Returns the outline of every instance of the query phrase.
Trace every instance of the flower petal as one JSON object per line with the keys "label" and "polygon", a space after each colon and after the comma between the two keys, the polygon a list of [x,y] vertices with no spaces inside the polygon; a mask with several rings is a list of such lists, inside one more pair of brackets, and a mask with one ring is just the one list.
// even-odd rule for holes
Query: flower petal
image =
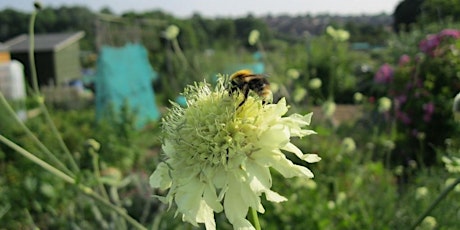
{"label": "flower petal", "polygon": [[209,206],[207,204],[204,200],[201,200],[200,205],[200,207],[196,217],[196,221],[199,223],[204,223],[206,228],[206,230],[215,230],[216,228],[216,226],[214,218],[213,209]]}
{"label": "flower petal", "polygon": [[282,202],[287,201],[287,198],[273,191],[269,190],[265,191],[265,193],[267,200],[274,202]]}
{"label": "flower petal", "polygon": [[313,177],[313,173],[307,168],[302,166],[296,165],[285,157],[285,155],[281,153],[279,153],[276,158],[268,159],[269,160],[278,159],[278,161],[276,162],[272,162],[272,167],[282,174],[285,178],[290,178],[295,176],[312,178]]}
{"label": "flower petal", "polygon": [[178,187],[175,194],[175,202],[177,205],[177,211],[183,214],[183,220],[187,221],[197,227],[197,216],[202,215],[207,215],[201,212],[205,211],[200,209],[201,206],[202,196],[204,189],[204,184],[199,181],[200,180],[195,179],[190,181],[186,184]]}
{"label": "flower petal", "polygon": [[301,158],[305,156],[304,155],[300,149],[296,146],[293,144],[289,142],[290,143],[286,144],[283,148],[280,149],[284,150],[294,153],[298,158],[303,159]]}
{"label": "flower petal", "polygon": [[260,194],[265,191],[271,187],[272,183],[270,172],[268,167],[265,167],[255,163],[256,162],[250,163],[248,162],[246,170],[248,172],[249,178],[249,183],[251,187],[252,190],[257,193]]}
{"label": "flower petal", "polygon": [[159,163],[156,169],[152,174],[149,179],[150,186],[153,188],[159,188],[164,190],[170,187],[172,182],[171,179],[169,175],[169,168],[165,163],[161,162],[162,163]]}
{"label": "flower petal", "polygon": [[214,211],[214,212],[218,213],[222,211],[223,209],[223,207],[219,200],[218,196],[217,198],[215,187],[210,184],[206,184],[206,186],[204,190],[204,195],[203,193],[204,200]]}
{"label": "flower petal", "polygon": [[318,162],[321,160],[321,156],[320,158],[317,154],[307,154],[303,155],[300,159],[301,159],[309,163],[313,163]]}

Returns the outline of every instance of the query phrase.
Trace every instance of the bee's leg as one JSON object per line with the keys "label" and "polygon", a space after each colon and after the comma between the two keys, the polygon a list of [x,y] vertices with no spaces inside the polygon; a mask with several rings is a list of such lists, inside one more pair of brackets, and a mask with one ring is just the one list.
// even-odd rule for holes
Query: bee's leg
{"label": "bee's leg", "polygon": [[249,89],[246,87],[244,87],[243,92],[244,96],[243,101],[242,100],[238,106],[238,108],[244,104],[249,94]]}

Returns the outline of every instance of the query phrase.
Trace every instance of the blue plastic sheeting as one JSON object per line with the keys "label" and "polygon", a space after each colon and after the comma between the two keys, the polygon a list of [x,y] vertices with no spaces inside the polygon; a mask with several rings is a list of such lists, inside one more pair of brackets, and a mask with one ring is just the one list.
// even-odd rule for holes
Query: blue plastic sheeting
{"label": "blue plastic sheeting", "polygon": [[131,112],[135,113],[136,121],[136,128],[142,128],[148,121],[159,120],[160,114],[156,104],[154,92],[152,88],[152,80],[157,78],[157,74],[149,64],[147,51],[141,44],[128,44],[120,48],[106,46],[102,47],[98,60],[95,83],[96,93],[96,118],[99,120],[111,114],[118,116],[122,106],[129,106]]}

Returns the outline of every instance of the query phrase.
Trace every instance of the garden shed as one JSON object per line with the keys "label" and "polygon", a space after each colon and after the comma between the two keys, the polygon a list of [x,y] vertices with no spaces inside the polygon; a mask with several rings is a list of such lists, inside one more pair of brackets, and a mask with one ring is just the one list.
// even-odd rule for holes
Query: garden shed
{"label": "garden shed", "polygon": [[[59,85],[73,79],[81,78],[80,51],[79,40],[85,36],[83,31],[78,32],[40,34],[36,34],[34,39],[35,43],[35,59],[38,78],[38,82],[40,86],[47,85]],[[8,48],[12,59],[18,60],[23,64],[27,81],[30,85],[31,81],[30,66],[28,54],[29,48],[29,35],[23,34],[9,40],[4,43]]]}

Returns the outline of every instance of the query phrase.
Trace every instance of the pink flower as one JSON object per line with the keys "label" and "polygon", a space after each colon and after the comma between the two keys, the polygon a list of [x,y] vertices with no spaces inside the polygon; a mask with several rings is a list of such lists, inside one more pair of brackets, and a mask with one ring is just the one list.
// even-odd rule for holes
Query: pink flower
{"label": "pink flower", "polygon": [[427,113],[431,114],[433,113],[435,108],[434,103],[430,102],[429,103],[425,103],[423,106],[423,110]]}
{"label": "pink flower", "polygon": [[397,111],[396,114],[396,118],[402,122],[402,123],[407,125],[411,123],[411,120],[407,114],[407,113],[399,111]]}
{"label": "pink flower", "polygon": [[439,44],[441,40],[439,36],[437,35],[428,35],[426,39],[422,40],[419,44],[419,47],[421,51],[427,54],[432,55],[433,55],[434,50],[436,49]]}
{"label": "pink flower", "polygon": [[411,60],[410,56],[406,55],[408,54],[403,54],[405,55],[402,55],[399,59],[398,65],[401,66],[403,66],[410,62]]}
{"label": "pink flower", "polygon": [[445,29],[443,30],[437,34],[432,34],[427,36],[427,38],[423,40],[419,43],[419,47],[421,51],[431,56],[437,56],[435,52],[442,40],[443,40],[449,37],[456,39],[460,39],[460,30],[452,29]]}
{"label": "pink flower", "polygon": [[407,96],[405,95],[400,95],[396,97],[395,98],[395,108],[397,109],[401,108],[401,107],[407,100]]}
{"label": "pink flower", "polygon": [[423,117],[423,119],[425,122],[429,122],[431,119],[432,115],[434,112],[435,108],[434,103],[430,102],[428,103],[423,104],[423,109],[425,113]]}
{"label": "pink flower", "polygon": [[383,83],[383,84],[392,82],[393,76],[393,68],[388,64],[386,63],[382,65],[377,72],[374,77],[374,82],[379,83]]}
{"label": "pink flower", "polygon": [[442,30],[439,34],[439,35],[441,38],[448,37],[453,37],[455,39],[459,39],[460,37],[460,30],[452,29],[446,29]]}

